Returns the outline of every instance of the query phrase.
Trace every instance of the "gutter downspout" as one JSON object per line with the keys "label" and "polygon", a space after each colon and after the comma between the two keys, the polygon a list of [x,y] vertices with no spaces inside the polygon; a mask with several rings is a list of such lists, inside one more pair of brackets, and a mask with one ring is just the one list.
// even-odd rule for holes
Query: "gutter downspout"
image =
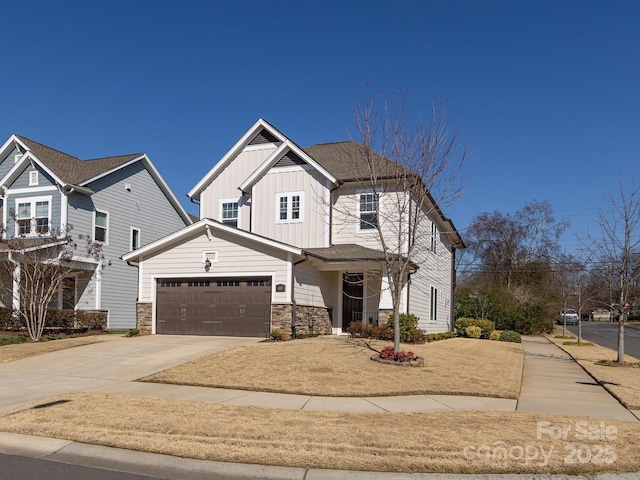
{"label": "gutter downspout", "polygon": [[296,306],[297,308],[295,297],[295,269],[296,265],[300,264],[308,260],[308,256],[306,253],[303,259],[293,263],[292,265],[291,280],[290,278],[291,286],[292,312],[291,325],[292,338],[296,338],[295,328],[297,317]]}
{"label": "gutter downspout", "polygon": [[456,277],[456,271],[455,267],[456,261],[456,248],[452,247],[451,266],[451,288],[450,319],[450,331],[455,333],[455,293],[457,280]]}

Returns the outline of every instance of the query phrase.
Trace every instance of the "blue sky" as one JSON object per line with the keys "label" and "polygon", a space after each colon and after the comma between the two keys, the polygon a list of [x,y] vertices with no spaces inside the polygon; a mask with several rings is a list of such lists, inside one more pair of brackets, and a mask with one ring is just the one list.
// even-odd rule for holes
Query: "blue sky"
{"label": "blue sky", "polygon": [[[463,197],[445,212],[463,234],[471,218],[484,211],[514,212],[533,199],[550,201],[558,217],[567,217],[579,232],[593,219],[607,189],[617,190],[619,176],[629,180],[640,162],[640,34],[637,28],[640,3],[631,1],[277,1],[32,1],[4,3],[1,36],[3,96],[0,135],[4,139],[14,132],[84,159],[145,151],[191,214],[198,211],[184,196],[257,119],[263,117],[301,146],[347,139],[354,134],[353,115],[356,99],[363,94],[368,82],[373,88],[406,89],[413,110],[426,113],[433,95],[447,95],[451,122],[462,121],[461,138],[473,152],[463,171],[467,183]],[[564,235],[563,244],[569,251],[578,245],[573,235]]]}

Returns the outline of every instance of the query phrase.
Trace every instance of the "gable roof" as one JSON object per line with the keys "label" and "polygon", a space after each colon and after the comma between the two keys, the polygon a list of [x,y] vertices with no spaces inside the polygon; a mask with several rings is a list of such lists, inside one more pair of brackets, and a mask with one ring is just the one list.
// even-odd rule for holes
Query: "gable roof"
{"label": "gable roof", "polygon": [[303,251],[296,247],[253,233],[234,227],[229,226],[215,220],[205,218],[197,222],[167,236],[122,256],[122,260],[135,262],[156,251],[170,245],[181,241],[187,238],[201,230],[209,235],[211,229],[218,230],[235,235],[239,237],[289,253],[301,256]]}
{"label": "gable roof", "polygon": [[252,126],[234,145],[209,171],[192,189],[187,195],[191,199],[199,200],[201,194],[216,177],[246,146],[264,130],[268,132],[270,137],[274,137],[280,142],[284,143],[287,139],[284,135],[262,118],[259,118]]}
{"label": "gable roof", "polygon": [[11,180],[22,171],[26,162],[32,161],[41,167],[59,184],[64,188],[73,189],[81,193],[92,194],[88,184],[136,162],[140,161],[151,175],[181,218],[188,224],[192,223],[191,219],[151,161],[145,153],[139,153],[85,160],[78,158],[16,134],[13,134],[0,149],[0,156],[13,144],[19,145],[26,153],[14,167],[0,181],[0,186]]}
{"label": "gable roof", "polygon": [[[415,173],[355,141],[346,141],[314,145],[303,149],[326,169],[338,178],[343,183],[356,181],[370,178],[373,169],[379,181],[388,178],[398,178],[398,174],[410,177],[417,177]],[[427,191],[427,196],[441,225],[446,229],[445,233],[455,248],[464,248],[464,243],[453,223],[449,218],[445,217],[431,194]]]}

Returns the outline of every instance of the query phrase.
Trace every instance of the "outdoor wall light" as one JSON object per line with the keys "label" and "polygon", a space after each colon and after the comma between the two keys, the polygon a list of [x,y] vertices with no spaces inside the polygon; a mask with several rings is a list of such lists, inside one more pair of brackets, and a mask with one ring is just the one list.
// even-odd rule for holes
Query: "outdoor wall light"
{"label": "outdoor wall light", "polygon": [[211,265],[211,261],[207,258],[204,264],[205,271],[208,272],[209,272],[210,269],[212,264]]}

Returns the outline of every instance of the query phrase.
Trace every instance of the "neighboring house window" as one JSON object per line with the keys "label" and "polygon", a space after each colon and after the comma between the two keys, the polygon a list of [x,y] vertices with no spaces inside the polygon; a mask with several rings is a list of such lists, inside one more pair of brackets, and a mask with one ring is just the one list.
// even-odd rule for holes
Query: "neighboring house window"
{"label": "neighboring house window", "polygon": [[432,221],[431,226],[431,251],[435,253],[436,252],[437,242],[437,233],[438,235],[436,223]]}
{"label": "neighboring house window", "polygon": [[51,202],[49,196],[44,198],[21,199],[16,201],[16,235],[21,236],[27,236],[48,234],[50,231],[50,208]]}
{"label": "neighboring house window", "polygon": [[238,201],[221,201],[221,220],[223,224],[235,227],[239,226],[238,225]]}
{"label": "neighboring house window", "polygon": [[108,212],[95,211],[94,224],[94,241],[105,243],[108,243]]}
{"label": "neighboring house window", "polygon": [[137,228],[132,227],[131,230],[131,237],[130,250],[132,251],[138,249],[140,246],[140,230]]}
{"label": "neighboring house window", "polygon": [[379,196],[377,193],[361,193],[359,196],[358,206],[359,224],[359,229],[364,230],[375,229],[378,224],[378,218]]}
{"label": "neighboring house window", "polygon": [[431,287],[431,290],[430,295],[431,293],[430,302],[430,321],[437,321],[437,303],[438,289],[434,287]]}
{"label": "neighboring house window", "polygon": [[278,223],[293,222],[299,222],[303,220],[303,196],[302,192],[292,192],[294,193],[278,194],[276,204],[277,209],[276,214],[276,219]]}
{"label": "neighboring house window", "polygon": [[39,178],[38,171],[30,171],[29,174],[29,186],[35,186],[39,185]]}

